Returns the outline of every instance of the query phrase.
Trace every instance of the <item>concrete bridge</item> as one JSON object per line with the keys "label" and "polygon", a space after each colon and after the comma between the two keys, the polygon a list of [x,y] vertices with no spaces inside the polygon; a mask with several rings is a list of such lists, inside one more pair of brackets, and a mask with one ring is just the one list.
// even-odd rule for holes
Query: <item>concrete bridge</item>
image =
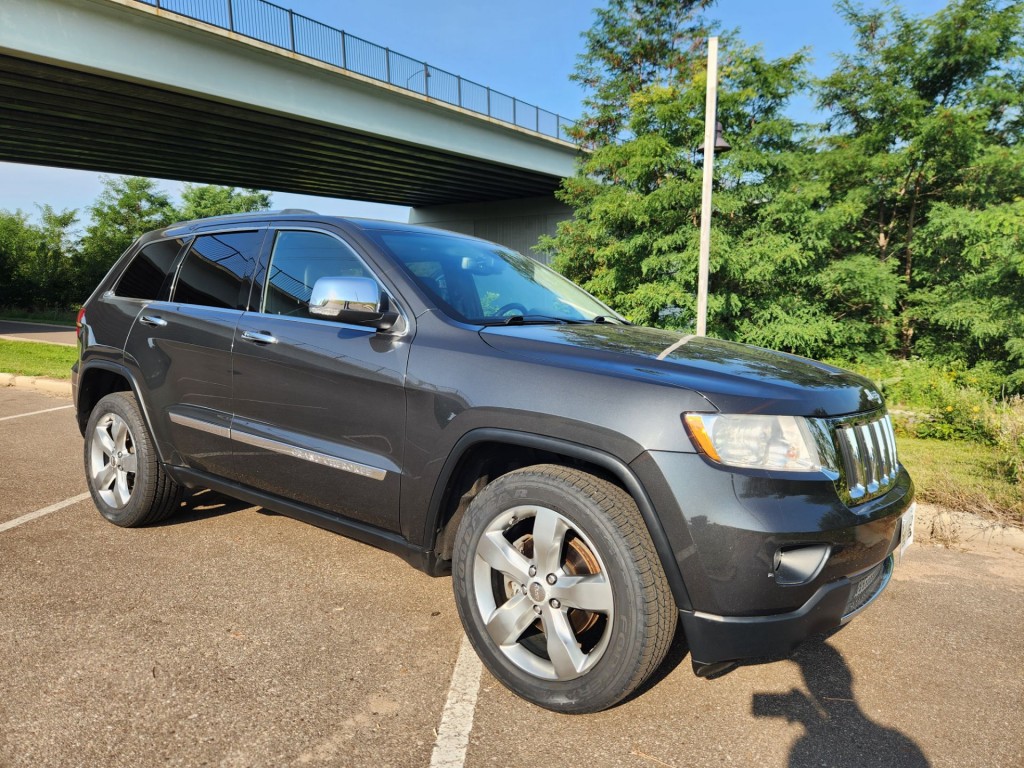
{"label": "concrete bridge", "polygon": [[[237,29],[239,24],[190,18],[168,11],[174,2],[127,0],[4,0],[0,5],[0,160],[389,203],[414,207],[410,219],[488,237],[525,252],[569,212],[552,197],[561,179],[573,173],[578,149],[565,139],[562,119],[486,88],[488,115],[480,106],[484,87],[348,35],[350,57],[356,42],[364,44],[363,57],[384,50],[388,77],[384,80],[332,63],[323,46],[304,43],[339,31],[320,25],[305,33],[290,11],[264,3],[264,10],[288,14],[288,43]],[[223,3],[227,11],[253,5],[254,0],[209,0]],[[412,70],[403,87],[392,74],[392,64]],[[503,99],[511,106],[511,120],[489,108]],[[319,23],[298,16],[304,26]]]}

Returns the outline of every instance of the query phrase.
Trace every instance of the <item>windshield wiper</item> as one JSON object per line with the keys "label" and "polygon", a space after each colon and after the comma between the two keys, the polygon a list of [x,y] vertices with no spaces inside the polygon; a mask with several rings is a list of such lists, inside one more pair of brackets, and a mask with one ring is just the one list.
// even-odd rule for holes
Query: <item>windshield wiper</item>
{"label": "windshield wiper", "polygon": [[486,326],[505,325],[548,324],[572,324],[587,323],[591,321],[578,319],[536,314],[529,314],[525,315],[512,315],[504,319],[485,320],[482,324]]}
{"label": "windshield wiper", "polygon": [[611,323],[623,325],[631,325],[628,322],[612,316],[608,316],[598,315],[593,318],[591,322],[599,324]]}

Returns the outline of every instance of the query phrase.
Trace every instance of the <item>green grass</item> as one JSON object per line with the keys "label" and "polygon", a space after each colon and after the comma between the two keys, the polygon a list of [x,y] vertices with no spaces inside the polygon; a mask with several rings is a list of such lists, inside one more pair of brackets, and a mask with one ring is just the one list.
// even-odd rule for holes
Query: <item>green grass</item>
{"label": "green grass", "polygon": [[900,436],[898,440],[899,459],[914,478],[918,499],[947,507],[973,512],[1008,522],[1024,523],[1024,486],[1009,480],[1001,453],[996,447],[961,441],[949,441]]}
{"label": "green grass", "polygon": [[0,372],[31,376],[40,376],[58,379],[70,379],[72,365],[78,358],[78,348],[34,342],[13,341],[0,339]]}
{"label": "green grass", "polygon": [[77,309],[58,309],[30,310],[10,307],[0,307],[0,320],[13,320],[65,326],[74,326],[77,318]]}

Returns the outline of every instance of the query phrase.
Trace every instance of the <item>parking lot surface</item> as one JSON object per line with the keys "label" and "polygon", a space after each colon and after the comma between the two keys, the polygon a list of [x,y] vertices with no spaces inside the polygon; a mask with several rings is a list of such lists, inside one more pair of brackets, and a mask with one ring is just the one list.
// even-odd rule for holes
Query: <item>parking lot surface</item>
{"label": "parking lot surface", "polygon": [[[516,699],[484,671],[476,684],[474,657],[464,656],[452,681],[463,640],[448,580],[423,576],[394,556],[275,514],[206,492],[191,495],[182,513],[163,525],[126,531],[104,521],[88,499],[66,503],[87,491],[81,468],[82,441],[68,400],[12,389],[0,389],[0,766],[278,765],[657,766],[1019,766],[1024,764],[1024,664],[1024,554],[1009,550],[957,552],[917,545],[897,567],[890,588],[869,610],[834,635],[809,641],[788,661],[740,667],[711,682],[694,678],[681,637],[653,683],[617,708],[592,716],[558,716]],[[18,522],[31,513],[56,507],[45,514]]]}

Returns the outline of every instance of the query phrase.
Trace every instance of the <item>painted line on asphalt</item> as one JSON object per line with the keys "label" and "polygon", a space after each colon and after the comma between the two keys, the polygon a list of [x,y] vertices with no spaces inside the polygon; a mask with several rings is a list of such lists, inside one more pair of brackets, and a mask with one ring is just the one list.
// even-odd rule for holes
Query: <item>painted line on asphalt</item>
{"label": "painted line on asphalt", "polygon": [[482,666],[467,637],[463,635],[430,762],[431,768],[460,768],[464,765],[479,689]]}
{"label": "painted line on asphalt", "polygon": [[72,505],[90,498],[90,493],[86,492],[38,510],[26,514],[4,523],[0,524],[0,533],[1,533],[41,517],[58,511]]}
{"label": "painted line on asphalt", "polygon": [[65,405],[67,406],[62,406],[25,413],[4,417],[0,417],[0,421],[3,421],[31,416],[56,411],[72,408],[75,407],[72,405]]}

